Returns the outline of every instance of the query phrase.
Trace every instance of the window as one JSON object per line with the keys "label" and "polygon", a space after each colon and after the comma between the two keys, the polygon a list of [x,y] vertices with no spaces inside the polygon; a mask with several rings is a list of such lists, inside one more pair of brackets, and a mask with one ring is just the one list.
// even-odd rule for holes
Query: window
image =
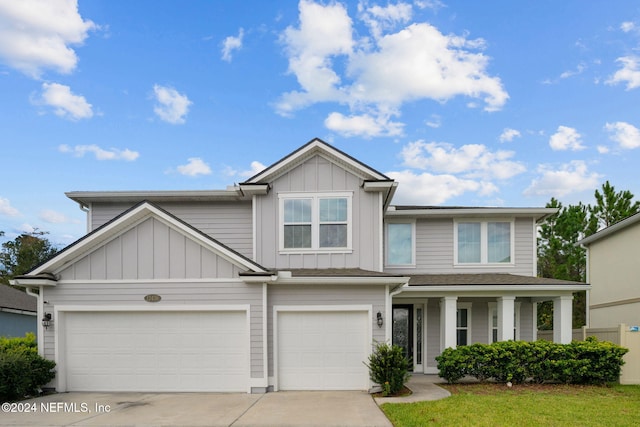
{"label": "window", "polygon": [[456,320],[456,346],[468,345],[470,343],[471,333],[471,329],[470,325],[471,319],[471,303],[459,303],[457,307]]}
{"label": "window", "polygon": [[513,257],[512,253],[513,249],[513,221],[497,221],[493,222],[475,221],[456,221],[454,230],[456,245],[455,247],[457,264],[507,264],[512,263]]}
{"label": "window", "polygon": [[[489,332],[490,334],[489,339],[489,343],[498,342],[498,320],[497,303],[488,303],[489,311]],[[515,302],[514,307],[514,340],[519,340],[520,338],[519,328],[520,318],[520,302]]]}
{"label": "window", "polygon": [[401,266],[414,265],[414,245],[415,223],[387,223],[387,237],[386,241],[387,257],[387,265],[392,266]]}
{"label": "window", "polygon": [[280,231],[280,250],[314,250],[351,249],[351,193],[345,193],[303,194],[289,193],[280,195],[281,226]]}

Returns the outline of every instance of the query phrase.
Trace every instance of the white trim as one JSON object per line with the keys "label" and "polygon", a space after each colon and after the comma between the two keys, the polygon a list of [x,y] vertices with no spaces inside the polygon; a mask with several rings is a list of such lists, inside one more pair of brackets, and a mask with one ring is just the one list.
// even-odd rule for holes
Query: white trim
{"label": "white trim", "polygon": [[[169,284],[198,283],[244,283],[244,280],[237,278],[196,278],[174,279],[165,279],[98,279],[100,280],[90,279],[91,284]],[[66,284],[70,285],[79,284],[86,285],[88,280],[88,279],[80,280],[82,279],[66,279],[58,281],[58,284]]]}
{"label": "white trim", "polygon": [[[454,221],[454,225],[453,229],[454,233],[454,257],[453,262],[454,268],[465,267],[489,267],[493,268],[498,267],[515,267],[515,218],[493,218],[489,219],[467,218],[457,218],[452,221]],[[505,263],[493,262],[488,261],[488,223],[510,223],[510,261]],[[458,225],[461,223],[476,223],[480,224],[480,262],[476,262],[462,263],[458,261]]]}
{"label": "white trim", "polygon": [[[384,244],[383,246],[385,251],[384,266],[391,269],[398,268],[416,268],[416,240],[417,228],[416,219],[403,220],[399,219],[391,219],[393,220],[386,221],[384,229],[384,239],[383,237]],[[391,224],[404,224],[411,225],[411,262],[407,264],[390,264],[388,259],[389,253],[389,233],[388,226]]]}
{"label": "white trim", "polygon": [[[520,311],[521,301],[514,301],[514,325],[515,333],[514,340],[520,340],[521,332],[521,318]],[[493,339],[493,310],[497,310],[497,302],[488,302],[488,341],[486,342],[490,343],[494,342]],[[495,328],[499,328],[498,324]],[[536,329],[537,325],[533,327]],[[535,305],[535,303],[532,304]]]}
{"label": "white trim", "polygon": [[[66,343],[64,339],[65,323],[66,313],[83,312],[114,312],[118,313],[135,312],[170,312],[193,311],[218,312],[246,312],[246,336],[244,349],[246,356],[247,393],[251,393],[251,333],[250,304],[200,305],[191,304],[187,305],[71,305],[56,305],[54,308],[54,335],[55,339],[54,354],[54,361],[56,362],[57,372],[56,376],[57,382],[56,392],[67,392],[65,357],[61,353],[61,349],[66,348]],[[59,333],[62,329],[63,333]]]}
{"label": "white trim", "polygon": [[531,243],[532,245],[532,273],[531,271],[532,276],[537,276],[538,272],[537,271],[538,255],[537,251],[538,247],[537,243],[538,239],[538,228],[536,222],[532,219],[533,234],[533,238]]}
{"label": "white trim", "polygon": [[[352,240],[354,227],[352,215],[353,207],[353,197],[354,193],[350,191],[341,191],[337,192],[282,192],[278,193],[278,231],[279,241],[278,245],[280,254],[319,253],[353,253],[353,244]],[[284,248],[284,205],[285,201],[292,199],[311,199],[311,248]],[[321,199],[330,199],[333,198],[343,198],[347,200],[347,247],[320,247],[320,220],[319,216]]]}
{"label": "white trim", "polygon": [[[367,342],[372,342],[373,338],[373,305],[367,305],[273,305],[273,383],[274,391],[279,391],[278,353],[278,314],[281,312],[366,312],[370,321],[370,326],[367,331]],[[369,354],[372,352],[370,348]]]}
{"label": "white trim", "polygon": [[34,311],[16,309],[0,307],[0,312],[4,312],[14,314],[24,315],[37,317],[37,312],[32,312]]}
{"label": "white trim", "polygon": [[263,365],[263,380],[266,382],[265,387],[269,387],[268,372],[268,305],[267,300],[268,292],[266,283],[263,283],[262,308],[262,318],[263,326],[262,324]]}
{"label": "white trim", "polygon": [[281,284],[319,285],[343,284],[356,285],[385,285],[394,284],[403,285],[408,283],[410,277],[378,276],[353,277],[349,276],[337,277],[331,276],[295,277],[283,277],[279,275],[274,283]]}
{"label": "white trim", "polygon": [[255,260],[257,259],[257,202],[257,196],[253,194],[252,199],[252,259]]}
{"label": "white trim", "polygon": [[488,219],[494,216],[532,217],[539,222],[548,216],[558,212],[558,208],[488,208],[480,207],[458,208],[442,208],[434,209],[424,208],[396,210],[396,206],[391,206],[387,211],[386,216],[400,217],[404,216],[415,217],[465,218]]}
{"label": "white trim", "polygon": [[532,308],[532,341],[537,341],[537,332],[538,328],[537,321],[537,317],[538,303],[532,300],[531,302]]}
{"label": "white trim", "polygon": [[385,245],[384,230],[385,225],[384,216],[384,202],[383,193],[378,193],[378,204],[379,202],[378,211],[380,215],[378,231],[378,235],[381,240],[378,245],[379,253],[378,271],[384,271],[384,250]]}

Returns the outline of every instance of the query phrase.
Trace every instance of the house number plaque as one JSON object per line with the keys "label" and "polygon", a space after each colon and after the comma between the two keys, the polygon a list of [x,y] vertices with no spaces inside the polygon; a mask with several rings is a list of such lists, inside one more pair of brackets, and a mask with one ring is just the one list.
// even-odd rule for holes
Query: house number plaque
{"label": "house number plaque", "polygon": [[152,302],[150,303],[158,302],[161,300],[161,296],[156,294],[149,294],[144,297],[144,300],[147,302]]}

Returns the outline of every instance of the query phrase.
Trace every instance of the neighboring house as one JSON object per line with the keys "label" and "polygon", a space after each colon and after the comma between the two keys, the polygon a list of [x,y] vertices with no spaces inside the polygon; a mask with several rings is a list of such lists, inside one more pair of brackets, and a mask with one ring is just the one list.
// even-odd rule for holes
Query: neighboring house
{"label": "neighboring house", "polygon": [[589,291],[588,306],[588,326],[592,328],[599,328],[616,326],[623,323],[629,326],[640,326],[640,258],[638,254],[638,242],[640,242],[640,212],[606,228],[578,242],[587,248],[587,279],[594,287]]}
{"label": "neighboring house", "polygon": [[24,337],[26,333],[30,332],[35,334],[37,331],[37,301],[35,297],[28,295],[24,292],[6,285],[0,283],[0,336],[9,337]]}
{"label": "neighboring house", "polygon": [[53,385],[60,391],[235,391],[368,389],[371,385],[365,364],[374,342],[392,342],[402,346],[413,361],[413,372],[437,373],[435,357],[445,348],[477,342],[514,339],[536,340],[536,306],[539,301],[554,300],[554,340],[561,342],[571,341],[571,293],[589,288],[582,283],[536,278],[536,234],[538,222],[557,210],[544,208],[470,208],[391,205],[398,182],[316,138],[243,183],[218,191],[160,191],[72,192],[66,194],[88,213],[89,234],[13,283],[39,291],[39,318],[51,312],[53,324],[39,334],[41,354],[57,362],[57,377]]}

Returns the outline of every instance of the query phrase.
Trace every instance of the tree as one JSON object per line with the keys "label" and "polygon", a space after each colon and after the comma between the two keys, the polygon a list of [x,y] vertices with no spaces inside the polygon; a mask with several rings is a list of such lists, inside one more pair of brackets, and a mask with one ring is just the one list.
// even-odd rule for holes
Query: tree
{"label": "tree", "polygon": [[[540,227],[538,243],[538,273],[539,277],[553,278],[580,282],[584,282],[586,278],[586,250],[576,243],[585,236],[585,231],[589,223],[589,207],[581,203],[565,207],[553,197],[546,207],[559,209],[557,213],[549,217]],[[577,328],[585,325],[586,301],[586,292],[574,293],[573,312],[573,327]],[[538,328],[543,329],[552,329],[552,301],[541,303],[538,309]]]}
{"label": "tree", "polygon": [[586,235],[591,235],[603,228],[610,226],[640,211],[640,201],[632,202],[634,195],[628,190],[616,192],[615,187],[611,185],[607,180],[602,186],[602,194],[596,188],[595,193],[596,205],[588,207],[591,215],[586,233]]}
{"label": "tree", "polygon": [[9,284],[9,280],[16,276],[24,274],[28,272],[57,253],[58,249],[47,239],[44,236],[49,233],[42,231],[34,230],[33,232],[21,234],[13,240],[5,242],[1,245],[0,256],[0,283]]}

